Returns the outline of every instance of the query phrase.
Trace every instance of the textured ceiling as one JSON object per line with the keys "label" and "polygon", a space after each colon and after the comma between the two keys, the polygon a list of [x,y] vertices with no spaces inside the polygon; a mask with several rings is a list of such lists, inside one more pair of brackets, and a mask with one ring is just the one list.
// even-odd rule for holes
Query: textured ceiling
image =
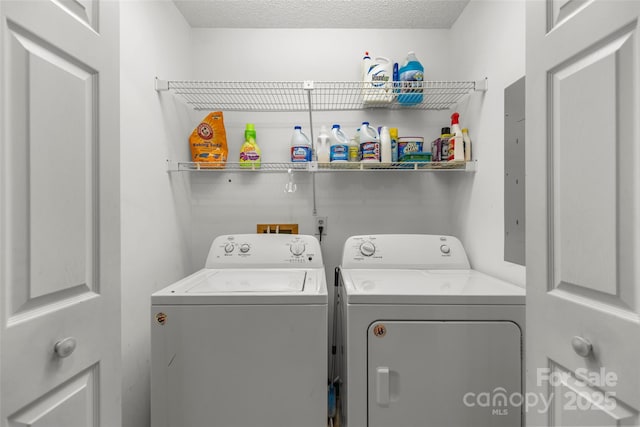
{"label": "textured ceiling", "polygon": [[189,24],[195,28],[362,28],[388,29],[423,29],[450,28],[470,0],[173,0]]}

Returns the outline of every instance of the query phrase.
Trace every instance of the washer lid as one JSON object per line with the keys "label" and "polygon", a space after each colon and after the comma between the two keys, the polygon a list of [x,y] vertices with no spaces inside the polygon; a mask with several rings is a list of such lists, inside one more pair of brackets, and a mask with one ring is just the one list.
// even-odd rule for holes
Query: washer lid
{"label": "washer lid", "polygon": [[393,304],[524,304],[525,290],[517,286],[474,270],[416,270],[382,269],[369,270],[363,269],[342,269],[346,301],[350,303]]}
{"label": "washer lid", "polygon": [[265,269],[261,268],[221,269],[210,269],[204,268],[152,294],[151,299],[153,305],[231,305],[298,304],[327,305],[328,298],[324,268],[306,269],[280,268]]}
{"label": "washer lid", "polygon": [[246,269],[238,270],[228,269],[226,270],[212,270],[201,276],[199,280],[189,287],[184,290],[185,293],[219,293],[240,292],[244,293],[259,292],[299,292],[303,291],[307,272],[298,270],[280,270]]}

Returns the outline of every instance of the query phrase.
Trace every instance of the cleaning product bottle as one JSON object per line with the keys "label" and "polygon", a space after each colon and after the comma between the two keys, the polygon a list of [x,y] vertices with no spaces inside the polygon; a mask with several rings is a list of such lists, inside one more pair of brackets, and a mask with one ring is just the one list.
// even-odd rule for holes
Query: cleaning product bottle
{"label": "cleaning product bottle", "polygon": [[348,150],[348,162],[360,162],[360,153],[359,136],[357,131],[356,133],[350,140]]}
{"label": "cleaning product bottle", "polygon": [[345,134],[342,131],[339,124],[334,124],[332,128],[331,134],[330,157],[330,162],[348,162],[349,144],[349,140]]}
{"label": "cleaning product bottle", "polygon": [[317,145],[316,149],[317,155],[317,161],[320,163],[330,163],[330,149],[329,144],[330,136],[328,131],[325,125],[322,125],[320,132],[317,139]]}
{"label": "cleaning product bottle", "polygon": [[364,61],[364,69],[363,102],[366,105],[376,105],[389,103],[393,100],[392,75],[392,70],[393,64],[388,58],[382,57],[377,57]]}
{"label": "cleaning product bottle", "polygon": [[261,163],[261,151],[256,142],[256,133],[254,124],[247,122],[244,134],[244,142],[240,149],[239,160],[239,166],[242,168],[259,168]]}
{"label": "cleaning product bottle", "polygon": [[360,131],[361,162],[380,162],[380,143],[377,131],[369,125],[369,122],[363,122]]}
{"label": "cleaning product bottle", "polygon": [[431,142],[432,161],[437,162],[441,161],[442,134],[446,133],[445,132],[445,128],[442,128],[440,136]]}
{"label": "cleaning product bottle", "polygon": [[[442,132],[440,138],[440,146],[438,150],[438,161],[444,162],[448,161],[449,149],[449,143],[451,136],[449,127],[443,127]],[[433,158],[433,151],[432,153],[432,160]]]}
{"label": "cleaning product bottle", "polygon": [[308,138],[304,133],[302,133],[301,126],[296,125],[291,139],[291,162],[307,162],[311,161],[312,153],[312,148]]}
{"label": "cleaning product bottle", "polygon": [[394,93],[394,97],[399,91],[400,84],[399,81],[399,65],[396,61],[393,65],[393,79]]}
{"label": "cleaning product bottle", "polygon": [[423,100],[423,90],[422,86],[424,78],[424,67],[418,60],[414,51],[409,51],[405,63],[399,68],[399,76],[401,84],[401,88],[398,97],[398,102],[405,105],[413,105],[421,103]]}
{"label": "cleaning product bottle", "polygon": [[451,117],[451,130],[452,136],[450,140],[449,147],[449,152],[448,161],[464,161],[464,145],[462,132],[459,123],[459,113],[454,112]]}
{"label": "cleaning product bottle", "polygon": [[392,161],[391,140],[389,128],[387,126],[383,126],[380,131],[379,135],[380,141],[380,145],[381,163],[391,163]]}
{"label": "cleaning product bottle", "polygon": [[393,162],[397,162],[398,160],[398,128],[390,128],[389,131],[391,142],[391,161]]}
{"label": "cleaning product bottle", "polygon": [[471,155],[471,151],[472,145],[471,140],[468,134],[468,129],[463,127],[462,131],[464,144],[464,160],[468,162],[469,160],[470,162],[472,157]]}

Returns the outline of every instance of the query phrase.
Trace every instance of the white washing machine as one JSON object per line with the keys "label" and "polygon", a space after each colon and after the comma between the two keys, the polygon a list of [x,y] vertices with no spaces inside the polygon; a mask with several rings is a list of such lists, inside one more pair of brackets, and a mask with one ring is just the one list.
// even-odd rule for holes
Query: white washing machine
{"label": "white washing machine", "polygon": [[522,288],[471,269],[462,244],[455,237],[427,235],[370,235],[350,237],[345,243],[341,268],[338,313],[341,326],[339,352],[341,371],[341,409],[343,426],[351,427],[514,427],[523,425],[523,339],[525,315],[525,292]]}
{"label": "white washing machine", "polygon": [[205,268],[152,295],[151,360],[151,421],[153,427],[277,427],[286,426],[325,427],[327,419],[327,287],[320,246],[314,236],[274,234],[221,235],[212,242]]}

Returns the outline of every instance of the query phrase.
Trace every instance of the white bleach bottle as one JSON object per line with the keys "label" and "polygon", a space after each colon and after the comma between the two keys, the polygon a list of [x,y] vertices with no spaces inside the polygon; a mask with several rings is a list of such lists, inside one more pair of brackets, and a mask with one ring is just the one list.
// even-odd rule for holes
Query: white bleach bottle
{"label": "white bleach bottle", "polygon": [[360,132],[361,162],[380,162],[380,142],[377,130],[370,126],[369,122],[363,122],[360,128]]}
{"label": "white bleach bottle", "polygon": [[295,125],[291,140],[291,162],[308,162],[312,160],[312,147],[310,142],[308,138],[302,131],[301,125]]}
{"label": "white bleach bottle", "polygon": [[341,129],[339,124],[334,124],[331,131],[330,139],[331,143],[330,148],[330,162],[348,162],[349,146],[349,140],[346,136]]}

